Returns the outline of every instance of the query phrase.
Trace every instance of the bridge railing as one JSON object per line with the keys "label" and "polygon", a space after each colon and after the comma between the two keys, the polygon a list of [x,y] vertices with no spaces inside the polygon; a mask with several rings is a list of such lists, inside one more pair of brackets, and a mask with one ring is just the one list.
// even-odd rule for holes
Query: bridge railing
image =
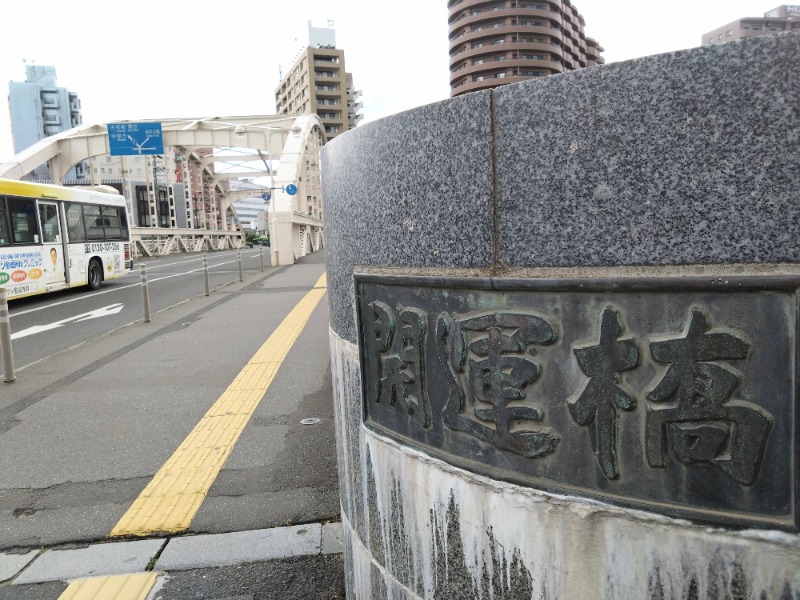
{"label": "bridge railing", "polygon": [[134,257],[165,255],[175,253],[185,253],[243,248],[245,244],[245,233],[240,231],[170,228],[132,227],[131,234],[134,250]]}

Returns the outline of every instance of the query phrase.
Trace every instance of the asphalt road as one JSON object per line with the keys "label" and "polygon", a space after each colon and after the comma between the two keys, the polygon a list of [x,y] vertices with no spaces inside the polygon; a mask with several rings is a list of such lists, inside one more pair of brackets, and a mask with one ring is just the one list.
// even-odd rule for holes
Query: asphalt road
{"label": "asphalt road", "polygon": [[[244,282],[239,282],[235,252],[209,254],[212,293],[205,297],[201,255],[179,255],[147,260],[152,322],[142,323],[139,275],[107,284],[97,293],[75,290],[47,297],[11,302],[12,333],[60,324],[13,340],[18,380],[0,389],[0,551],[63,547],[108,540],[111,531],[157,473],[231,383],[324,274],[324,252],[308,256],[291,266],[269,267],[261,270],[258,249],[243,253]],[[305,523],[336,521],[340,515],[329,351],[327,295],[322,295],[246,424],[188,528],[172,535],[242,531]],[[186,597],[225,597],[224,589],[214,587],[200,595],[204,575],[185,574]],[[83,321],[74,317],[120,303],[123,310]],[[325,566],[335,578],[341,578],[341,562],[325,558]],[[236,587],[256,592],[261,583],[239,579]],[[253,597],[304,597],[300,595],[257,595]],[[292,577],[306,579],[301,568]],[[254,570],[254,577],[265,577],[263,571]]]}
{"label": "asphalt road", "polygon": [[[10,300],[9,305],[15,366],[19,369],[53,354],[143,319],[143,301],[140,280],[140,264],[146,267],[151,314],[204,294],[205,286],[203,254],[174,254],[165,256],[139,259],[134,266],[134,271],[125,277],[104,282],[102,289],[93,292],[86,288],[78,288],[32,297]],[[239,275],[237,251],[222,251],[208,254],[209,288],[213,290],[238,281]],[[241,256],[243,276],[255,275],[270,267],[269,248],[243,249]]]}

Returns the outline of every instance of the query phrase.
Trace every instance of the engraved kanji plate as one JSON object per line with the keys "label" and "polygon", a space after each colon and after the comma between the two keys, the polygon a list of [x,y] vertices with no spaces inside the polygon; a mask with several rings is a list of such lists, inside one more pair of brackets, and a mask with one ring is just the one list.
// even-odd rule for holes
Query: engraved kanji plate
{"label": "engraved kanji plate", "polygon": [[797,530],[798,526],[798,400],[798,278],[540,280],[407,277],[356,274],[365,423],[368,427],[469,471],[541,489],[596,498],[613,503],[706,522]]}

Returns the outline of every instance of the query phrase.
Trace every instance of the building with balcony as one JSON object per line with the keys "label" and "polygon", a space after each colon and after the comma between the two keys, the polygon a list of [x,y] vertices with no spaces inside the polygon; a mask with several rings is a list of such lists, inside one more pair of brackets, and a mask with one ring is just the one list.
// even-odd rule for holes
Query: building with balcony
{"label": "building with balcony", "polygon": [[765,13],[763,17],[757,17],[743,18],[716,29],[703,35],[701,45],[708,46],[749,37],[772,34],[787,31],[800,31],[800,5],[782,5]]}
{"label": "building with balcony", "polygon": [[448,8],[451,97],[538,77],[604,64],[603,49],[598,42],[584,34],[584,20],[569,0],[448,0]]}
{"label": "building with balcony", "polygon": [[[9,82],[9,90],[8,97],[14,152],[19,153],[43,139],[82,124],[81,105],[77,94],[57,85],[55,67],[26,64],[26,82]],[[25,178],[27,179],[48,181],[50,177],[49,165],[45,164],[38,167]],[[84,180],[89,170],[86,163],[81,163],[66,176],[70,180]]]}
{"label": "building with balcony", "polygon": [[317,114],[323,123],[327,142],[341,133],[355,127],[362,118],[360,111],[362,107],[360,100],[361,92],[354,87],[352,75],[346,71],[344,51],[335,47],[335,31],[331,28],[316,28],[309,26],[309,45],[301,52],[283,78],[275,91],[276,114]]}

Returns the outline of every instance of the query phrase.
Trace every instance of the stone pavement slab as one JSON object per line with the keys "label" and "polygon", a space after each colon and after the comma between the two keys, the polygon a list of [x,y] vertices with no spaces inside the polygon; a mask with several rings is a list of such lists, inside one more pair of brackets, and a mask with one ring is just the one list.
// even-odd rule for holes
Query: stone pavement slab
{"label": "stone pavement slab", "polygon": [[320,554],[322,535],[322,525],[318,523],[271,529],[172,538],[156,562],[155,570],[162,571],[184,570],[211,567],[228,566],[294,557]]}
{"label": "stone pavement slab", "polygon": [[323,524],[322,546],[321,553],[324,554],[335,554],[344,552],[342,528],[342,524],[339,522],[335,523],[329,523]]}
{"label": "stone pavement slab", "polygon": [[33,550],[24,554],[10,554],[6,553],[0,554],[0,582],[8,580],[15,575],[21,570],[38,554],[39,550]]}
{"label": "stone pavement slab", "polygon": [[156,556],[166,540],[153,539],[147,540],[95,544],[85,548],[45,551],[24,571],[14,580],[13,585],[73,579],[86,577],[141,572],[146,570],[152,558]]}

